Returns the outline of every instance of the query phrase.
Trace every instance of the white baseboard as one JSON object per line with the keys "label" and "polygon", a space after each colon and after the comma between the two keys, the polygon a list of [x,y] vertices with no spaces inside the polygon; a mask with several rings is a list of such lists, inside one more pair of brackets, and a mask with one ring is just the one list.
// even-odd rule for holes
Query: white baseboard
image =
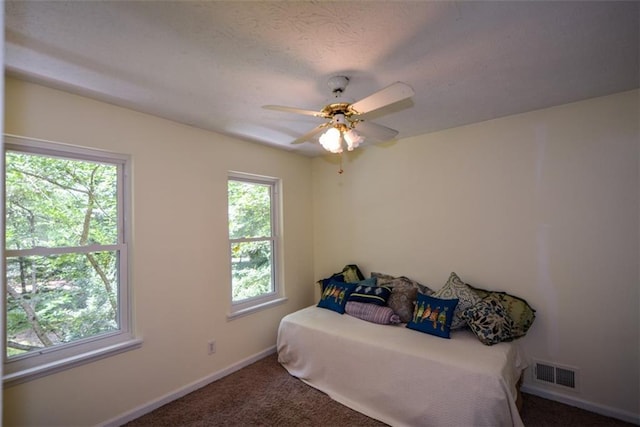
{"label": "white baseboard", "polygon": [[177,390],[145,404],[137,407],[125,413],[98,425],[98,427],[117,427],[140,417],[162,406],[188,394],[201,388],[213,382],[237,371],[259,360],[276,352],[276,347],[275,345],[260,352],[242,360],[230,366],[183,387]]}
{"label": "white baseboard", "polygon": [[640,414],[636,414],[607,406],[598,404],[580,399],[575,397],[560,393],[530,384],[523,384],[521,388],[522,392],[527,393],[568,405],[576,407],[605,416],[618,419],[633,424],[640,425]]}

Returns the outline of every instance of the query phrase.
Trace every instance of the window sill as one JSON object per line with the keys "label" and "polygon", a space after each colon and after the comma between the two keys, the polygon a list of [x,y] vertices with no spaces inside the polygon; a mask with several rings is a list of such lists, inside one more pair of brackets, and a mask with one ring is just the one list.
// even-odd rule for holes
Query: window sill
{"label": "window sill", "polygon": [[3,380],[4,387],[9,387],[39,378],[101,359],[131,350],[142,347],[142,339],[131,339],[126,341],[96,350],[84,353],[39,366],[4,375]]}
{"label": "window sill", "polygon": [[235,319],[241,317],[276,306],[285,303],[288,299],[285,297],[272,300],[249,307],[238,310],[231,313],[227,314],[227,320],[230,321]]}

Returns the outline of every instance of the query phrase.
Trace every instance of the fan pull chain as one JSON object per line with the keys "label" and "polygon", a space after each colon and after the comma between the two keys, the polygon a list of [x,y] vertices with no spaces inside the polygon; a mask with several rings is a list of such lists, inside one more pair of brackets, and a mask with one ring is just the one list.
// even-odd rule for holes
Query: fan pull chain
{"label": "fan pull chain", "polygon": [[340,166],[338,172],[338,174],[342,174],[344,172],[342,167],[343,161],[343,152],[341,152],[340,155]]}

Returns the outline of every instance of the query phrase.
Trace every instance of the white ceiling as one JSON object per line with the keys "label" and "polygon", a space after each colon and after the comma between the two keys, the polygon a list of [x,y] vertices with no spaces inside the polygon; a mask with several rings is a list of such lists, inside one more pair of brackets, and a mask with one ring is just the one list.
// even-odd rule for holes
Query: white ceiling
{"label": "white ceiling", "polygon": [[322,151],[316,143],[288,144],[323,121],[318,118],[262,109],[262,105],[273,104],[320,110],[331,95],[326,79],[339,73],[352,79],[344,95],[358,100],[398,80],[410,84],[416,92],[412,99],[383,109],[371,117],[375,122],[398,130],[402,138],[640,87],[639,2],[591,1],[548,2],[534,1],[490,2],[363,1],[317,2],[173,1],[5,1],[6,69],[11,75],[235,137],[315,155]]}

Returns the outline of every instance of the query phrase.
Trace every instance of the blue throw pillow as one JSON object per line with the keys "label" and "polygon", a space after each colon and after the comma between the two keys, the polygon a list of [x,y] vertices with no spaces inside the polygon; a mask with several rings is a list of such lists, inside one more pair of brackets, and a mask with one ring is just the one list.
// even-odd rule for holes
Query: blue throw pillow
{"label": "blue throw pillow", "polygon": [[440,299],[418,293],[412,319],[407,325],[407,328],[445,338],[450,338],[451,325],[455,309],[458,303],[458,299]]}
{"label": "blue throw pillow", "polygon": [[341,314],[345,313],[345,307],[350,295],[355,288],[355,285],[351,283],[347,283],[332,281],[325,286],[322,293],[321,298],[317,306],[323,308],[335,311]]}
{"label": "blue throw pillow", "polygon": [[321,292],[324,293],[324,291],[331,283],[335,282],[339,282],[344,283],[344,277],[340,275],[340,276],[331,277],[319,280],[317,283],[319,283],[321,287]]}
{"label": "blue throw pillow", "polygon": [[374,304],[382,306],[386,305],[392,291],[390,287],[384,286],[379,286],[371,285],[367,285],[368,280],[375,279],[375,277],[358,283],[349,298],[350,301]]}

